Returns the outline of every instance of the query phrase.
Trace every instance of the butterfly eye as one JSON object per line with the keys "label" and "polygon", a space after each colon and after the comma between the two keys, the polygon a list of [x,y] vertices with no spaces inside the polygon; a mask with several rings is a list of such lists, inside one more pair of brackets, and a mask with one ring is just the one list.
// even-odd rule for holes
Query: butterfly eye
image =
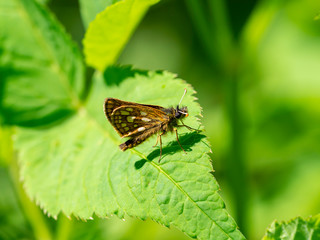
{"label": "butterfly eye", "polygon": [[185,111],[178,110],[175,114],[175,118],[187,117],[189,115],[188,112],[183,112]]}

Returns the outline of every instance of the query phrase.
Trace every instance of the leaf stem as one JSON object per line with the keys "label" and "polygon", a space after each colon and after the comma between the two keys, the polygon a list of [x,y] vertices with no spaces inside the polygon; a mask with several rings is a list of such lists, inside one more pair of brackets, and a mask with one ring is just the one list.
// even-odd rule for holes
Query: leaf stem
{"label": "leaf stem", "polygon": [[232,191],[232,196],[235,200],[234,201],[235,216],[237,220],[237,223],[244,235],[248,230],[248,225],[246,224],[247,220],[248,206],[247,204],[250,198],[248,188],[247,170],[243,151],[244,147],[244,140],[243,117],[241,113],[241,107],[239,101],[241,93],[239,89],[239,76],[235,75],[231,75],[229,80],[225,84],[228,97],[227,102],[227,112],[229,119],[231,128],[230,134],[231,136],[229,146],[229,153],[226,159],[226,177]]}
{"label": "leaf stem", "polygon": [[205,49],[208,51],[208,55],[210,59],[214,64],[218,64],[216,53],[217,53],[213,43],[212,45],[213,37],[212,39],[212,34],[210,30],[210,26],[207,21],[205,17],[206,16],[203,4],[203,1],[186,0],[185,2],[193,22],[203,44]]}
{"label": "leaf stem", "polygon": [[36,239],[46,240],[50,240],[53,239],[50,229],[41,210],[32,202],[30,200],[27,195],[26,195],[21,183],[19,180],[19,173],[17,160],[15,157],[11,162],[10,168],[9,169],[12,181],[22,208],[33,230]]}
{"label": "leaf stem", "polygon": [[[229,155],[226,160],[226,177],[232,191],[232,197],[234,201],[235,216],[238,225],[244,234],[248,231],[246,222],[248,195],[248,182],[246,178],[246,174],[247,170],[242,149],[244,140],[243,119],[240,108],[240,101],[241,91],[239,87],[239,82],[241,79],[241,50],[239,44],[234,39],[228,21],[228,17],[224,0],[206,1],[200,1],[186,0],[191,16],[202,40],[204,45],[211,56],[212,66],[218,64],[218,69],[215,69],[217,74],[224,82],[226,101],[226,111],[230,126],[230,132]],[[205,11],[205,7],[201,7],[204,3],[208,4],[209,13]],[[206,18],[206,14],[210,16]]]}
{"label": "leaf stem", "polygon": [[207,5],[205,7],[206,1],[202,1],[186,0],[186,5],[193,22],[202,42],[204,47],[207,51],[213,66],[217,72],[221,74],[221,69],[224,73],[228,64],[229,56],[232,55],[233,47],[233,40],[229,25],[227,20],[225,8],[223,0],[215,0],[213,1],[209,0]]}

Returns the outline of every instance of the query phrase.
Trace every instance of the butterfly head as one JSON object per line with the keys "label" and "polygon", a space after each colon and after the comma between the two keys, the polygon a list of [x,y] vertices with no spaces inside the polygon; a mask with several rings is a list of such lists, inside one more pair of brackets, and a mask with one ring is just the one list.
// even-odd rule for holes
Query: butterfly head
{"label": "butterfly head", "polygon": [[186,87],[184,90],[184,93],[180,100],[180,101],[175,110],[174,113],[175,118],[178,119],[186,117],[189,115],[188,112],[188,110],[186,106],[182,106],[180,109],[180,105],[187,91]]}
{"label": "butterfly head", "polygon": [[188,108],[185,106],[184,106],[180,108],[179,105],[178,105],[175,110],[175,118],[180,119],[188,116],[189,115],[188,112]]}

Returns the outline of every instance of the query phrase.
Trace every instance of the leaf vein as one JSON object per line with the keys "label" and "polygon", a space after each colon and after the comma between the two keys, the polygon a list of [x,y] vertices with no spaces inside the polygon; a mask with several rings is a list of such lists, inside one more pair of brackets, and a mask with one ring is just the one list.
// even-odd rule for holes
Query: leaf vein
{"label": "leaf vein", "polygon": [[201,208],[191,197],[175,180],[158,165],[153,162],[141,153],[136,150],[134,150],[138,155],[143,156],[143,158],[159,171],[161,173],[166,177],[190,200],[191,204],[192,203],[207,217],[225,234],[228,238],[230,238],[229,235],[218,223]]}

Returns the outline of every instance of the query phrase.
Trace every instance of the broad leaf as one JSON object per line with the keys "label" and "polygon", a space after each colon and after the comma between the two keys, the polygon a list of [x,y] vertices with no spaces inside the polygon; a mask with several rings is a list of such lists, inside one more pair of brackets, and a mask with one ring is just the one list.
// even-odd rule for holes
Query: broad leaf
{"label": "broad leaf", "polygon": [[0,96],[2,100],[0,104],[0,109],[5,123],[23,125],[34,125],[47,124],[58,119],[75,110],[79,105],[79,96],[82,91],[84,79],[83,74],[83,66],[80,53],[62,28],[46,8],[32,0],[8,0],[0,2],[0,63],[1,87]]}
{"label": "broad leaf", "polygon": [[[185,88],[189,89],[181,105],[188,105],[190,115],[184,123],[195,128],[200,127],[199,118],[201,108],[192,95],[194,91],[191,86],[167,72],[153,72],[131,71],[127,68],[121,69],[114,68],[105,75],[106,81],[97,74],[87,106],[71,118],[52,128],[32,129],[19,128],[16,141],[21,167],[21,173],[27,193],[49,214],[55,216],[62,212],[67,215],[74,215],[83,219],[88,219],[95,214],[100,217],[116,215],[123,219],[127,215],[143,219],[150,218],[166,226],[174,226],[191,236],[200,239],[244,239],[234,221],[225,209],[224,203],[218,193],[219,187],[212,174],[213,169],[208,154],[210,148],[204,133],[191,132],[184,128],[179,128],[179,139],[187,154],[182,151],[177,142],[174,134],[168,134],[163,137],[163,157],[159,164],[159,148],[151,148],[156,140],[156,135],[134,149],[121,152],[117,146],[124,141],[117,134],[104,115],[102,106],[105,97],[112,97],[134,102],[167,106],[176,106]],[[111,82],[107,81],[109,77],[119,78]]]}
{"label": "broad leaf", "polygon": [[87,28],[90,22],[94,20],[97,14],[105,9],[106,7],[111,5],[116,2],[121,1],[119,0],[94,0],[96,1],[88,0],[79,0],[80,8],[80,10],[83,22],[86,28]]}
{"label": "broad leaf", "polygon": [[87,64],[101,71],[103,71],[106,67],[115,62],[121,51],[129,39],[138,24],[150,6],[158,2],[160,0],[123,0],[112,5],[106,8],[103,12],[99,13],[94,21],[90,23],[83,42],[84,44],[84,51]]}
{"label": "broad leaf", "polygon": [[301,240],[315,240],[320,239],[320,214],[306,219],[302,219],[301,217],[296,218],[288,222],[276,222],[278,221],[273,222],[271,226],[267,231],[263,239],[264,240]]}

